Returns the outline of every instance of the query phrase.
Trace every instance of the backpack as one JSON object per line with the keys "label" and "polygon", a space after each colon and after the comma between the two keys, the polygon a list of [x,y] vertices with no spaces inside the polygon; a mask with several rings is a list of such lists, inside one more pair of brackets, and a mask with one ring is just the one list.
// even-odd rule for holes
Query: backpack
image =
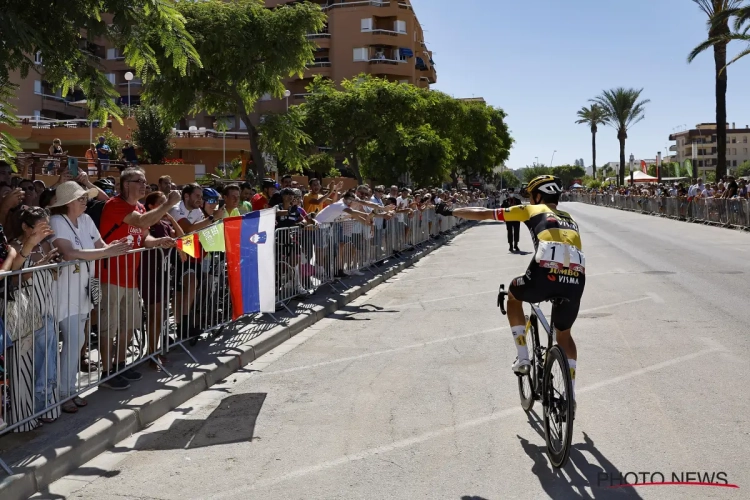
{"label": "backpack", "polygon": [[96,200],[91,200],[88,204],[85,212],[93,221],[97,229],[99,229],[102,212],[106,201]]}

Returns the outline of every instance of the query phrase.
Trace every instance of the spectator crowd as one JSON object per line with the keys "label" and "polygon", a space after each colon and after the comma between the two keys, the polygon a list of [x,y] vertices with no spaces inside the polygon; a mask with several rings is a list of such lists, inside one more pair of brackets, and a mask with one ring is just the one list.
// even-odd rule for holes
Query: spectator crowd
{"label": "spectator crowd", "polygon": [[[312,284],[361,273],[361,269],[413,248],[427,238],[436,238],[448,229],[436,215],[442,207],[497,203],[475,190],[362,185],[343,191],[341,183],[323,186],[320,179],[310,179],[308,190],[285,175],[279,182],[265,178],[257,188],[248,183],[219,183],[209,186],[175,185],[169,176],[162,176],[156,184],[148,184],[145,173],[131,162],[117,177],[103,177],[93,182],[84,168],[75,177],[64,169],[54,186],[14,176],[8,163],[0,163],[0,371],[0,432],[9,425],[21,433],[55,421],[63,413],[75,413],[88,404],[80,395],[83,389],[94,385],[113,390],[124,390],[143,377],[133,361],[148,355],[152,369],[162,370],[168,362],[159,343],[168,336],[172,340],[197,339],[206,325],[195,312],[208,292],[206,284],[211,276],[224,277],[222,253],[190,252],[180,243],[185,236],[211,230],[223,219],[269,208],[276,209],[277,237],[276,242],[277,272],[288,280],[276,286],[290,288],[289,296],[308,295]],[[91,155],[102,161],[109,152],[100,144],[92,144]],[[50,155],[65,155],[59,142]]]}

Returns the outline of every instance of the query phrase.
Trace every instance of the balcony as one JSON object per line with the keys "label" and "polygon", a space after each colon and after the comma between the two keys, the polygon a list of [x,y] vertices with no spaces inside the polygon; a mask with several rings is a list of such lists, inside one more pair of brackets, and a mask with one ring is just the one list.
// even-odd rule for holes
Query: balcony
{"label": "balcony", "polygon": [[317,59],[308,65],[305,70],[304,74],[303,79],[313,78],[314,76],[319,75],[330,77],[332,63],[328,60],[321,60]]}

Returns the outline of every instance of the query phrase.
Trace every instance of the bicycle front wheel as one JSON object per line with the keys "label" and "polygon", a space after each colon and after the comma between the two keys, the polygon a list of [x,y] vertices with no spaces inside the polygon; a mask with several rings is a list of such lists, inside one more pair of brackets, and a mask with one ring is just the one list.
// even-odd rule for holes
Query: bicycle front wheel
{"label": "bicycle front wheel", "polygon": [[543,386],[544,394],[544,417],[545,437],[550,461],[555,468],[561,468],[565,466],[569,457],[573,430],[573,398],[572,381],[568,362],[561,348],[555,344],[548,353],[545,365]]}

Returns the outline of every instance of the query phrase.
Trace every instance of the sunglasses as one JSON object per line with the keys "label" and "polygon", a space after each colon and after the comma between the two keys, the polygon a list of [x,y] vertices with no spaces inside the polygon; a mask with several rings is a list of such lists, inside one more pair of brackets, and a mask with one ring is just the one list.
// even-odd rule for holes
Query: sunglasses
{"label": "sunglasses", "polygon": [[204,203],[209,204],[217,204],[218,202],[218,200],[214,199],[208,199],[204,201],[206,202]]}

